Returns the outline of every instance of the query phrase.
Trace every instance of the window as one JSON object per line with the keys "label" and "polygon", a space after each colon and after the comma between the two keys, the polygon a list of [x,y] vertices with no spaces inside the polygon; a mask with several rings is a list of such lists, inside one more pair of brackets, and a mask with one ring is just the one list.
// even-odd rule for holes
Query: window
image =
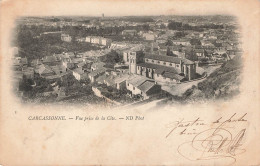
{"label": "window", "polygon": [[162,63],[165,65],[166,65],[166,62]]}
{"label": "window", "polygon": [[154,60],[151,61],[154,62]]}
{"label": "window", "polygon": [[133,90],[135,90],[135,87],[133,87]]}
{"label": "window", "polygon": [[160,64],[160,61],[158,59],[158,64]]}
{"label": "window", "polygon": [[172,63],[168,64],[171,66],[172,66]]}
{"label": "window", "polygon": [[178,63],[176,66],[177,67],[179,67]]}
{"label": "window", "polygon": [[150,60],[146,59],[147,62]]}
{"label": "window", "polygon": [[129,87],[129,82],[128,85]]}

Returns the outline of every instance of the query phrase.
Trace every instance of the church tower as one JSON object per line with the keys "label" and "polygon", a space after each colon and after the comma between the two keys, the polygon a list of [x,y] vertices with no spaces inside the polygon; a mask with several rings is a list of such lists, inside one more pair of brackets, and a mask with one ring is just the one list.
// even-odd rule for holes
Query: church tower
{"label": "church tower", "polygon": [[136,74],[137,70],[137,66],[136,63],[137,65],[136,52],[130,52],[129,55],[129,74]]}

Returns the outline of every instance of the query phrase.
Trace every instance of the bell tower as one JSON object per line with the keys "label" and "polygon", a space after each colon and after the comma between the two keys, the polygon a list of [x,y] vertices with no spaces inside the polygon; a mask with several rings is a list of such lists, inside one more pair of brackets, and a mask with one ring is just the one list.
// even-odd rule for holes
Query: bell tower
{"label": "bell tower", "polygon": [[136,56],[136,52],[130,52],[129,55],[129,74],[136,74],[137,72],[137,65],[136,67],[137,62],[135,61],[137,61]]}

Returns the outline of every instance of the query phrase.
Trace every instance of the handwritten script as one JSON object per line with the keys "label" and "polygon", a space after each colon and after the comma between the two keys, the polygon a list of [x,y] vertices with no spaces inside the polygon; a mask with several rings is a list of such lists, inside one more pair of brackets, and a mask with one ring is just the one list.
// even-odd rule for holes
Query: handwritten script
{"label": "handwritten script", "polygon": [[246,151],[243,147],[246,135],[246,125],[248,124],[246,118],[247,113],[240,115],[240,116],[235,113],[228,118],[222,117],[216,119],[215,121],[207,122],[199,117],[194,120],[188,121],[184,119],[167,124],[166,127],[171,129],[166,135],[166,139],[170,139],[170,137],[182,136],[185,141],[178,145],[177,150],[178,153],[185,158],[192,161],[201,160],[227,160],[228,165],[232,164],[236,162],[236,157]]}

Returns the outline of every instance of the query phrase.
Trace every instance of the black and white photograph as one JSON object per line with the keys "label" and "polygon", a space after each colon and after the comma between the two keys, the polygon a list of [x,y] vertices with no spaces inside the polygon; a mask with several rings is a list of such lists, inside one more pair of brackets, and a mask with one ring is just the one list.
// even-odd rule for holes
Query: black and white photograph
{"label": "black and white photograph", "polygon": [[16,25],[13,35],[13,51],[14,91],[23,102],[44,103],[52,103],[99,104],[120,106],[121,105],[132,105],[153,102],[159,105],[177,103],[203,102],[219,100],[223,101],[228,100],[239,94],[240,76],[242,65],[241,57],[243,53],[240,37],[240,27],[235,16],[225,15],[204,15],[199,16],[193,15],[123,16],[106,16],[106,12],[94,17],[80,16],[21,17],[16,20]]}

